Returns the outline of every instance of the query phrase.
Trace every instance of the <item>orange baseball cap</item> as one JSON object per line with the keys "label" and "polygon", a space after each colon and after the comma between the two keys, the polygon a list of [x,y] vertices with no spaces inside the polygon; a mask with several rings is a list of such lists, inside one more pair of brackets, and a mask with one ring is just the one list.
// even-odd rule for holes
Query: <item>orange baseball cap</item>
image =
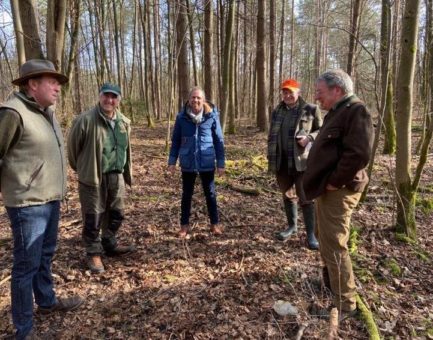
{"label": "orange baseball cap", "polygon": [[288,80],[284,80],[281,84],[281,90],[286,89],[287,89],[293,92],[299,90],[300,88],[300,83],[293,79],[286,79]]}

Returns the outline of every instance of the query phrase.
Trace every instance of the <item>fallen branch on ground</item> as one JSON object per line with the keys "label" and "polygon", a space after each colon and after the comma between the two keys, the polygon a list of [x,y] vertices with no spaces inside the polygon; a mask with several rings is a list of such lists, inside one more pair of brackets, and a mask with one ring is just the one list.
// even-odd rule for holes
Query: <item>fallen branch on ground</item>
{"label": "fallen branch on ground", "polygon": [[369,339],[372,340],[379,340],[381,339],[380,335],[379,330],[376,324],[372,313],[365,303],[363,301],[359,295],[357,295],[356,298],[357,304],[360,311],[361,317],[365,323],[367,330],[369,334]]}

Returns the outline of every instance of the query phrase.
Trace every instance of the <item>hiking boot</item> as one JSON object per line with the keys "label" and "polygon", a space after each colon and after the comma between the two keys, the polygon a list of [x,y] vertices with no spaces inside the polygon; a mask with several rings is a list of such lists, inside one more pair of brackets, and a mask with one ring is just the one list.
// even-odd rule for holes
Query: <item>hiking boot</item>
{"label": "hiking boot", "polygon": [[25,337],[24,340],[39,340],[42,339],[38,336],[34,330],[33,328]]}
{"label": "hiking boot", "polygon": [[49,307],[43,307],[39,306],[38,311],[42,314],[50,314],[54,312],[60,311],[64,312],[73,311],[77,309],[84,303],[84,299],[83,299],[79,296],[75,296],[64,298],[58,298],[56,303],[53,306]]}
{"label": "hiking boot", "polygon": [[218,224],[212,224],[211,227],[211,232],[214,236],[218,236],[223,234],[223,232],[222,227]]}
{"label": "hiking boot", "polygon": [[189,230],[189,225],[181,225],[181,228],[178,234],[178,237],[182,239],[186,238],[187,234],[188,236]]}
{"label": "hiking boot", "polygon": [[88,255],[87,258],[87,265],[91,272],[94,273],[103,273],[105,270],[104,266],[102,262],[101,257],[100,255]]}
{"label": "hiking boot", "polygon": [[129,245],[121,246],[117,245],[115,248],[109,249],[105,249],[105,252],[106,256],[111,257],[119,256],[134,252],[135,250],[136,252],[136,247],[133,245]]}

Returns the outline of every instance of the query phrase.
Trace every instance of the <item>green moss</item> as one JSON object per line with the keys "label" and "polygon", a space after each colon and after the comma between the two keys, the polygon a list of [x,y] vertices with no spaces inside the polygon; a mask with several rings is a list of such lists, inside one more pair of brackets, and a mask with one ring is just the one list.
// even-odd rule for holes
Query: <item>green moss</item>
{"label": "green moss", "polygon": [[390,258],[392,259],[388,259],[385,263],[385,266],[389,269],[393,276],[401,276],[402,272],[402,271],[399,265],[395,259],[394,258]]}
{"label": "green moss", "polygon": [[426,331],[427,336],[432,337],[433,337],[433,328],[428,328]]}
{"label": "green moss", "polygon": [[377,326],[372,313],[370,309],[368,307],[363,301],[359,295],[357,295],[356,298],[357,304],[360,311],[361,317],[364,322],[366,327],[369,334],[369,339],[372,340],[380,340],[381,338],[378,327]]}
{"label": "green moss", "polygon": [[421,249],[415,249],[414,252],[417,257],[422,261],[427,263],[430,262],[430,255],[425,251]]}
{"label": "green moss", "polygon": [[406,235],[407,234],[401,233],[396,233],[395,236],[398,241],[413,245],[416,244],[416,241]]}
{"label": "green moss", "polygon": [[349,240],[348,244],[349,248],[349,252],[350,254],[354,254],[357,252],[359,240],[359,236],[360,228],[351,226],[353,227],[350,230]]}
{"label": "green moss", "polygon": [[433,212],[433,198],[418,198],[417,196],[416,203],[416,207],[420,208],[423,213],[425,214],[429,214]]}

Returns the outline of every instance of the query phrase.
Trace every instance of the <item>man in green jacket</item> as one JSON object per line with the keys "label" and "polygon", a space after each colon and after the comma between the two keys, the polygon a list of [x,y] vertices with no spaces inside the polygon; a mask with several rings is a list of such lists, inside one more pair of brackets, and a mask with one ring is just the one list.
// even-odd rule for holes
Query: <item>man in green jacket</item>
{"label": "man in green jacket", "polygon": [[20,66],[19,75],[12,83],[20,87],[20,92],[14,92],[6,102],[0,105],[0,190],[10,220],[13,238],[13,262],[11,278],[11,297],[12,317],[16,332],[16,339],[39,339],[33,326],[33,298],[41,313],[50,313],[54,311],[68,311],[76,309],[83,303],[83,299],[77,296],[66,298],[56,298],[51,270],[51,264],[56,247],[61,203],[65,196],[66,186],[66,167],[62,132],[54,114],[50,107],[55,104],[60,93],[61,85],[69,81],[66,76],[57,72],[49,60],[32,59]]}
{"label": "man in green jacket", "polygon": [[348,243],[350,231],[350,221],[353,210],[356,206],[368,181],[368,177],[365,169],[370,159],[373,139],[373,127],[370,113],[365,106],[353,92],[353,84],[349,75],[341,70],[330,70],[320,76],[316,84],[316,99],[320,104],[321,108],[327,111],[322,128],[311,149],[303,182],[305,193],[308,199],[316,199],[317,231],[320,247],[320,253],[325,265],[323,273],[325,282],[329,284],[334,296],[334,304],[340,312],[340,319],[356,314],[356,288],[352,265],[348,249]]}
{"label": "man in green jacket", "polygon": [[307,242],[309,249],[318,250],[318,243],[314,235],[315,218],[314,213],[314,201],[306,199],[302,184],[302,179],[306,166],[306,162],[310,148],[317,134],[322,123],[320,110],[317,106],[305,102],[300,95],[300,84],[294,79],[287,79],[280,85],[282,100],[272,113],[271,124],[268,139],[268,163],[269,171],[275,173],[279,187],[282,193],[284,206],[288,225],[286,229],[276,234],[277,239],[284,241],[288,239],[297,232],[297,220],[298,200],[301,206],[307,233]]}
{"label": "man in green jacket", "polygon": [[118,108],[121,100],[121,91],[118,85],[106,83],[100,89],[98,105],[86,112],[80,114],[74,121],[68,137],[68,157],[71,168],[78,173],[79,193],[84,225],[82,235],[86,250],[88,268],[95,273],[100,273],[105,270],[101,258],[103,251],[108,256],[115,256],[124,254],[134,251],[135,247],[131,245],[123,246],[118,245],[116,235],[124,219],[124,205],[125,183],[131,186],[131,178],[130,120],[121,113]]}

